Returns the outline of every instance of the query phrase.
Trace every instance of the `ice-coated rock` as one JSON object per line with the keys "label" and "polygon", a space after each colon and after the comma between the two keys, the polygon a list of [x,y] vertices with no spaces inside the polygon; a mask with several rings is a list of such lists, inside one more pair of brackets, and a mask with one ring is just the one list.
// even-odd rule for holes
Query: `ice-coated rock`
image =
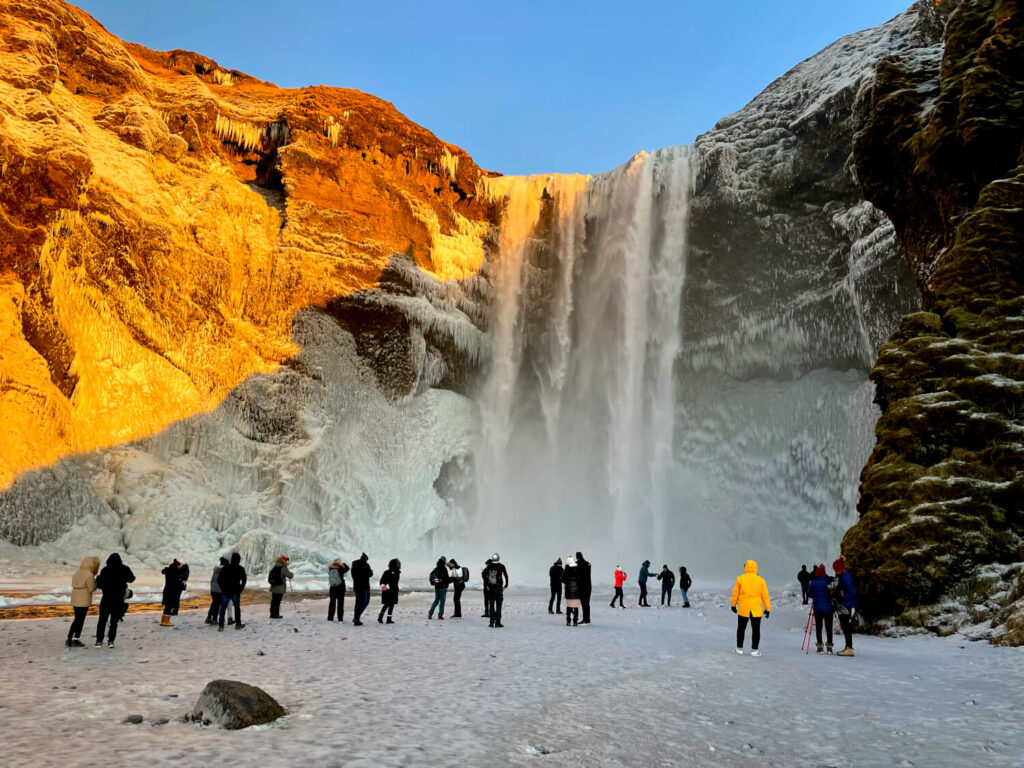
{"label": "ice-coated rock", "polygon": [[271,722],[285,715],[285,710],[274,698],[258,687],[237,681],[223,680],[214,680],[206,685],[193,707],[192,719],[207,724],[215,724],[225,729],[235,730]]}

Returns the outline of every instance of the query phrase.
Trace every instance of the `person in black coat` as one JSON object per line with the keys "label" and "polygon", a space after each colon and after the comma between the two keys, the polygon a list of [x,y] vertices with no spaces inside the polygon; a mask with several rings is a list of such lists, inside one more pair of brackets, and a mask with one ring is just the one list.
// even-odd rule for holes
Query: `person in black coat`
{"label": "person in black coat", "polygon": [[679,583],[683,605],[682,607],[687,608],[691,607],[688,598],[688,591],[692,584],[692,580],[685,567],[680,565],[679,572]]}
{"label": "person in black coat", "polygon": [[803,604],[807,606],[809,595],[809,585],[812,579],[812,575],[808,571],[806,565],[802,565],[797,577],[801,587]]}
{"label": "person in black coat", "polygon": [[579,572],[580,598],[581,603],[582,619],[580,623],[586,625],[590,624],[590,604],[592,589],[591,563],[585,560],[581,552],[576,551],[576,561]]}
{"label": "person in black coat", "polygon": [[487,559],[483,569],[481,572],[482,588],[485,605],[484,612],[481,617],[486,618],[490,618],[489,586],[486,580],[487,571],[491,563],[491,559]]}
{"label": "person in black coat", "polygon": [[[561,558],[558,558],[549,570],[549,577],[551,594],[548,607],[549,615],[554,613],[561,614],[561,609],[563,576],[563,567]],[[557,606],[557,610],[552,609]]]}
{"label": "person in black coat", "polygon": [[387,616],[386,624],[393,624],[393,610],[398,601],[401,564],[399,559],[395,558],[389,562],[388,568],[381,577],[380,582],[382,607],[378,616],[378,623],[384,623],[385,612]]}
{"label": "person in black coat", "polygon": [[101,647],[106,625],[109,619],[108,647],[114,647],[117,631],[118,622],[122,614],[129,583],[135,582],[135,576],[129,567],[123,564],[119,554],[113,552],[108,558],[105,566],[100,572],[96,580],[96,587],[103,593],[100,601],[96,640],[95,647]]}
{"label": "person in black coat", "polygon": [[355,609],[353,625],[362,627],[361,616],[369,604],[370,594],[370,579],[374,574],[369,564],[367,553],[362,553],[360,558],[353,563],[351,570],[351,575],[355,600]]}
{"label": "person in black coat", "polygon": [[241,622],[240,611],[240,596],[247,582],[247,575],[244,568],[241,564],[241,556],[236,552],[231,554],[230,563],[222,568],[218,576],[218,584],[221,589],[221,605],[219,613],[219,626],[218,631],[224,631],[226,610],[229,603],[234,605],[234,625],[237,630],[243,629],[245,625]]}
{"label": "person in black coat", "polygon": [[566,559],[565,567],[562,572],[562,579],[566,604],[566,626],[578,626],[579,622],[581,602],[580,593],[580,570],[576,560],[571,556]]}
{"label": "person in black coat", "polygon": [[658,574],[657,579],[662,582],[662,591],[661,604],[665,605],[667,596],[668,606],[671,606],[671,598],[672,592],[675,582],[675,575],[667,565],[663,563],[663,570]]}
{"label": "person in black coat", "polygon": [[503,591],[508,588],[509,580],[507,570],[504,564],[500,562],[499,554],[495,553],[490,559],[484,571],[483,580],[487,588],[488,600],[489,627],[503,628],[501,621],[502,615]]}
{"label": "person in black coat", "polygon": [[162,596],[163,613],[161,619],[160,626],[173,627],[169,617],[177,615],[180,604],[180,597],[186,585],[187,570],[183,572],[183,566],[176,558],[171,564],[162,570],[165,580]]}
{"label": "person in black coat", "polygon": [[434,610],[438,610],[438,620],[444,620],[444,611],[447,593],[449,587],[451,582],[451,578],[448,571],[446,558],[442,556],[438,560],[428,579],[435,590],[435,598],[428,612],[428,619],[433,619]]}

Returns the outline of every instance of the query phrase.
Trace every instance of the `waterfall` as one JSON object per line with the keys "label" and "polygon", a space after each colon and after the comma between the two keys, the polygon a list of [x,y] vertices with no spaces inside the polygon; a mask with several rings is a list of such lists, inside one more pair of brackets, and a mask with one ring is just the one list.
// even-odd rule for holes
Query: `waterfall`
{"label": "waterfall", "polygon": [[543,544],[542,558],[577,550],[609,556],[633,549],[659,557],[663,550],[667,509],[666,483],[672,462],[676,399],[674,365],[681,343],[681,300],[685,278],[687,214],[691,180],[691,153],[686,146],[639,154],[612,172],[591,177],[554,175],[489,179],[485,191],[503,204],[499,247],[489,266],[495,302],[491,329],[492,365],[480,398],[482,431],[477,461],[478,508],[476,530],[470,536],[527,553]]}

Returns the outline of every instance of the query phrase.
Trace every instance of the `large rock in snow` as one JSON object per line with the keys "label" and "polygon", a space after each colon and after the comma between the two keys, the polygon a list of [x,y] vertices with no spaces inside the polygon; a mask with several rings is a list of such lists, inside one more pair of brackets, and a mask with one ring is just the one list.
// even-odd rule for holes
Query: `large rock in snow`
{"label": "large rock in snow", "polygon": [[230,730],[240,729],[273,721],[286,714],[284,708],[272,697],[260,688],[242,682],[226,680],[214,680],[207,685],[195,703],[192,714],[193,719],[209,724],[215,724]]}

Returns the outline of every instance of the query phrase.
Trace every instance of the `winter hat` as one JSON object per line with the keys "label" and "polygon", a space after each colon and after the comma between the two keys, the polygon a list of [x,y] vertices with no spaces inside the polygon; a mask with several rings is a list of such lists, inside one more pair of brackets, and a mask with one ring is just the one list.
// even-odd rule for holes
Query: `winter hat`
{"label": "winter hat", "polygon": [[562,565],[563,562],[561,558],[559,558],[555,561],[555,565]]}
{"label": "winter hat", "polygon": [[364,561],[368,561],[368,556],[365,552],[361,554],[360,560]]}
{"label": "winter hat", "polygon": [[285,565],[289,562],[289,558],[286,555],[282,555],[277,558],[277,563],[282,564],[280,565]]}
{"label": "winter hat", "polygon": [[221,566],[225,566],[229,564],[229,562],[227,558],[221,555],[220,560],[220,564]]}
{"label": "winter hat", "polygon": [[494,553],[491,558],[492,563],[496,563],[500,561],[500,557],[498,553]]}
{"label": "winter hat", "polygon": [[401,561],[397,558],[393,558],[389,563],[389,568],[395,571],[399,571],[401,568]]}
{"label": "winter hat", "polygon": [[459,567],[457,561],[453,558],[448,561],[447,566],[448,567],[454,569]]}
{"label": "winter hat", "polygon": [[824,577],[827,575],[824,566],[818,565],[820,566],[815,567],[813,574],[814,577]]}
{"label": "winter hat", "polygon": [[571,557],[573,556],[568,556],[566,559],[566,566],[569,567],[576,567],[577,564],[575,558]]}
{"label": "winter hat", "polygon": [[837,575],[843,572],[846,568],[845,561],[845,557],[841,555],[840,557],[833,562],[832,566],[834,571]]}

